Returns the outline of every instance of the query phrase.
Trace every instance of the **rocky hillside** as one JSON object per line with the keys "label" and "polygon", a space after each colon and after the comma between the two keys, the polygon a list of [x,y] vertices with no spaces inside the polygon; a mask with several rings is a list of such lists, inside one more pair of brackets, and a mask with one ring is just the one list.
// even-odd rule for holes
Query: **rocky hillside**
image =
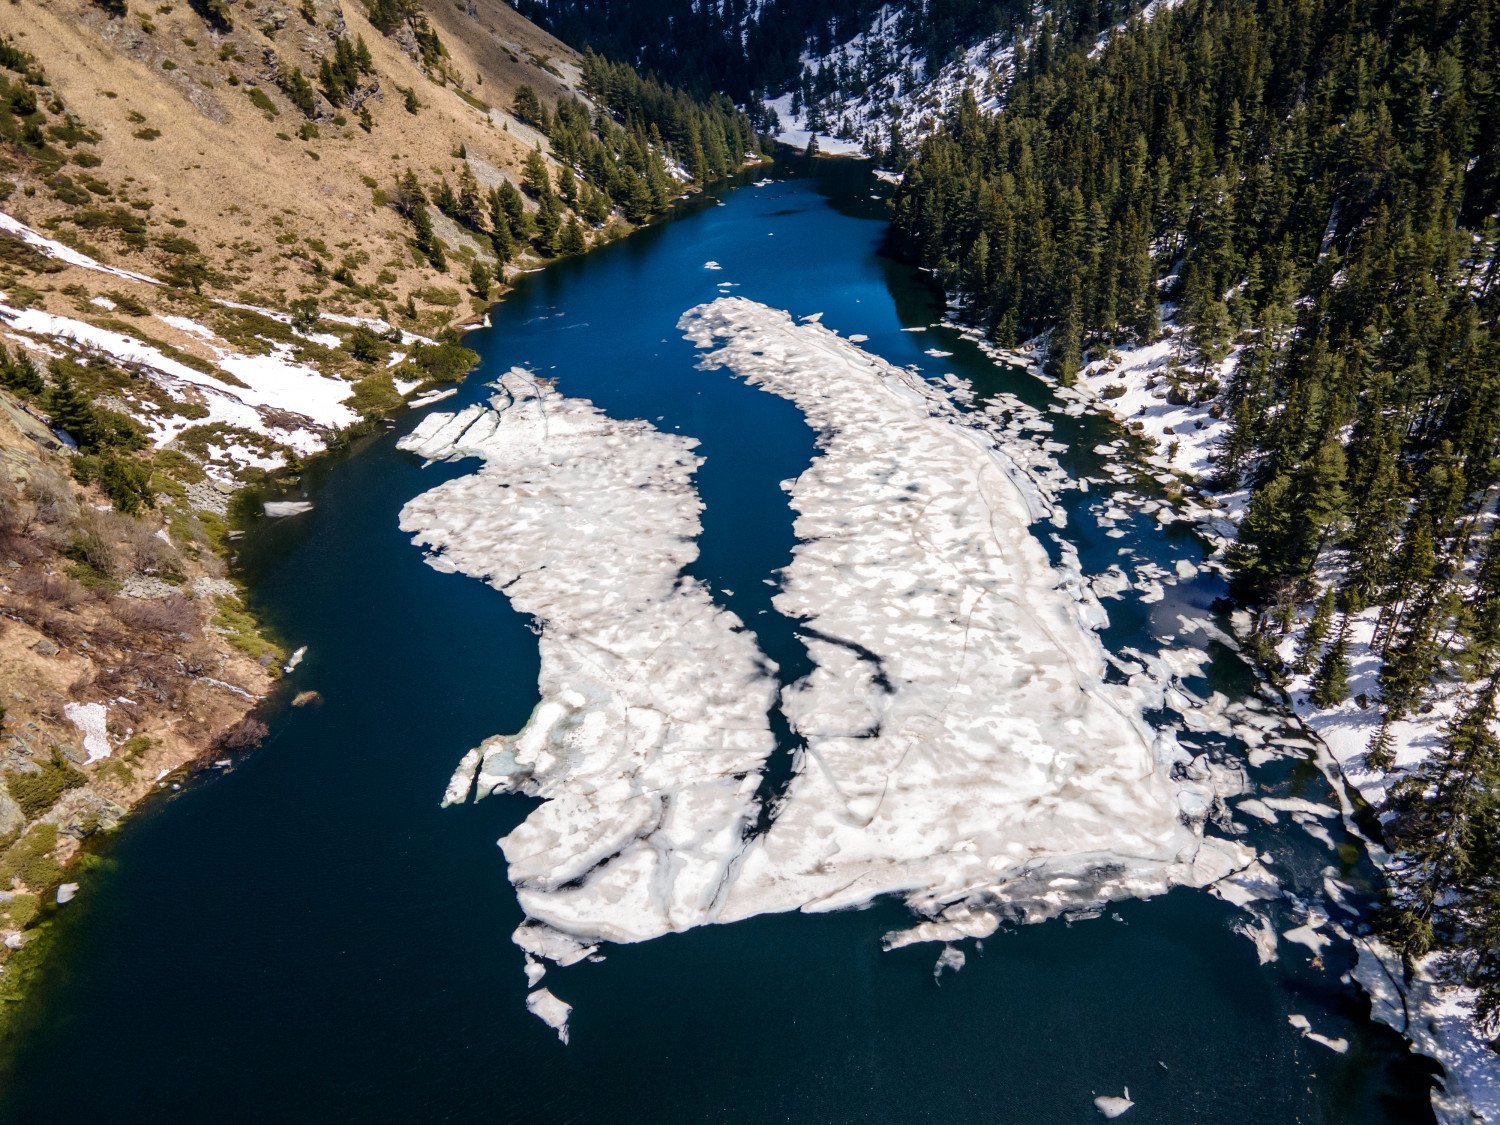
{"label": "rocky hillside", "polygon": [[71,480],[69,454],[53,433],[0,392],[0,940],[6,954],[24,944],[27,929],[72,894],[65,871],[88,835],[112,827],[128,808],[191,760],[229,753],[255,742],[264,730],[245,715],[269,685],[276,651],[255,633],[215,552],[224,524],[208,511],[197,517],[175,506],[133,517],[114,510],[100,491]]}

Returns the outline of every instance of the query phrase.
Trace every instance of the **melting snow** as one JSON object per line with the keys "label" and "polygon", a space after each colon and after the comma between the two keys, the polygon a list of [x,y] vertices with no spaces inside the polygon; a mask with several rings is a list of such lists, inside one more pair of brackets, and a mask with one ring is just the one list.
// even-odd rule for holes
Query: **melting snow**
{"label": "melting snow", "polygon": [[705,586],[680,574],[695,557],[701,506],[690,481],[699,463],[692,440],[662,433],[643,422],[619,422],[517,369],[503,376],[491,404],[427,417],[400,445],[430,458],[482,457],[482,468],[413,499],[401,513],[401,526],[431,550],[431,565],[484,578],[541,625],[541,702],[520,734],[492,738],[466,758],[447,799],[514,788],[548,799],[502,842],[525,912],[559,933],[524,926],[516,940],[552,961],[598,940],[635,941],[699,924],[714,912],[739,855],[745,826],[756,815],[759,769],[773,745],[768,719],[774,688],[769,667],[737,617],[715,606]]}
{"label": "melting snow", "polygon": [[78,704],[70,702],[64,705],[64,715],[80,732],[89,763],[109,757],[112,749],[107,736],[107,708],[101,703]]}
{"label": "melting snow", "polygon": [[48,256],[69,264],[109,274],[131,280],[154,284],[160,284],[156,279],[146,275],[106,265],[57,241],[47,238],[25,224],[7,214],[0,212],[0,230],[14,235]]}

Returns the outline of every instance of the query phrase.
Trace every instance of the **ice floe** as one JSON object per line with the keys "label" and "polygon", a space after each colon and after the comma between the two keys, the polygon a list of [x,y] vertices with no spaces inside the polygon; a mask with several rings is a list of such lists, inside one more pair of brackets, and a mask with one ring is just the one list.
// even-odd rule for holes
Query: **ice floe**
{"label": "ice floe", "polygon": [[600,940],[636,941],[699,924],[712,916],[741,853],[746,827],[757,816],[759,771],[773,745],[768,716],[775,695],[771,668],[737,617],[716,606],[705,586],[680,574],[696,555],[701,504],[691,482],[700,460],[690,439],[662,433],[644,422],[618,421],[518,369],[503,375],[491,403],[427,416],[401,446],[429,458],[481,457],[481,468],[417,497],[403,509],[400,525],[430,550],[431,565],[485,579],[540,625],[541,703],[518,735],[493,737],[465,758],[446,799],[509,789],[547,798],[502,844],[523,907],[535,924],[522,927],[515,939],[534,956],[560,961]]}
{"label": "ice floe", "polygon": [[1124,1087],[1123,1096],[1108,1095],[1094,1097],[1094,1103],[1098,1111],[1106,1118],[1111,1119],[1118,1118],[1133,1107],[1135,1103],[1130,1097],[1128,1087]]}
{"label": "ice floe", "polygon": [[312,510],[313,506],[309,501],[265,501],[263,505],[263,512],[267,518],[283,518],[294,515],[305,513]]}
{"label": "ice floe", "polygon": [[556,1031],[561,1042],[565,1044],[569,1042],[568,1020],[571,1012],[571,1006],[557,997],[546,988],[538,988],[527,996],[526,1003],[529,1010],[550,1027]]}
{"label": "ice floe", "polygon": [[1043,449],[1018,441],[1004,412],[960,412],[947,389],[877,359],[821,325],[741,299],[725,298],[689,311],[680,324],[711,370],[722,367],[796,404],[819,435],[820,456],[787,486],[799,541],[774,605],[801,622],[815,671],[781,693],[780,707],[804,743],[782,800],[764,811],[758,794],[778,692],[773,669],[741,622],[683,570],[696,557],[701,505],[693,486],[695,443],[638,421],[619,421],[518,368],[500,378],[490,402],[426,417],[400,446],[427,459],[479,458],[479,468],[412,499],[400,518],[435,568],[482,578],[535,620],[541,654],[540,701],[521,732],[492,737],[465,755],[443,799],[449,803],[515,790],[544,800],[502,843],[526,920],[513,936],[533,964],[588,959],[601,942],[629,942],[767,912],[831,910],[897,894],[922,920],[886,944],[988,935],[1007,919],[1034,919],[1222,878],[1255,858],[1239,843],[1203,835],[1208,812],[1224,794],[1213,769],[1142,717],[1163,696],[1160,682],[1105,683],[1106,654],[1094,630],[1108,621],[1069,553],[1055,566],[1030,527],[1055,515]]}
{"label": "ice floe", "polygon": [[1288,1016],[1289,1024],[1300,1031],[1304,1038],[1324,1046],[1336,1053],[1342,1054],[1347,1052],[1349,1044],[1346,1039],[1339,1037],[1328,1037],[1311,1030],[1311,1024],[1307,1017],[1298,1013],[1293,1013]]}
{"label": "ice floe", "polygon": [[1077,574],[1052,565],[1029,525],[1053,512],[1041,486],[1012,459],[988,416],[960,415],[941,389],[862,350],[817,323],[735,297],[691,309],[679,326],[706,351],[704,368],[724,368],[797,405],[818,434],[821,454],[790,488],[799,542],[774,604],[786,615],[806,622],[805,639],[817,668],[785,694],[783,710],[808,747],[775,823],[751,845],[723,907],[723,918],[789,908],[834,909],[897,893],[930,922],[916,929],[923,939],[992,931],[1003,917],[1043,918],[1079,905],[1211,881],[1252,859],[1237,844],[1203,837],[1197,811],[1212,797],[1211,782],[1185,776],[1186,751],[1146,723],[1133,689],[1104,683],[1105,652],[1092,628],[1108,620]]}

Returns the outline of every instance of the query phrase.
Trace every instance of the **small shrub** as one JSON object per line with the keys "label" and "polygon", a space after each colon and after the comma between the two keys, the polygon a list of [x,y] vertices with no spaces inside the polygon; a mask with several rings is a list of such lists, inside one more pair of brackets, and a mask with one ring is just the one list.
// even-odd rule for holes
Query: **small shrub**
{"label": "small shrub", "polygon": [[345,339],[343,347],[354,359],[366,363],[372,363],[384,360],[389,353],[389,346],[381,336],[365,325],[359,325],[352,330]]}
{"label": "small shrub", "polygon": [[58,832],[55,824],[37,824],[32,827],[0,857],[0,882],[8,885],[17,878],[31,890],[43,890],[54,884],[61,876],[61,867],[51,855],[57,846]]}
{"label": "small shrub", "polygon": [[41,815],[53,806],[65,791],[85,785],[86,777],[54,750],[50,761],[36,773],[13,773],[6,775],[6,788],[29,820]]}
{"label": "small shrub", "polygon": [[251,102],[266,115],[268,121],[279,116],[279,109],[268,95],[258,87],[253,86],[246,89]]}
{"label": "small shrub", "polygon": [[137,632],[153,634],[165,638],[195,636],[201,627],[201,619],[197,608],[190,598],[178,595],[170,598],[144,601],[122,600],[116,614],[124,624]]}

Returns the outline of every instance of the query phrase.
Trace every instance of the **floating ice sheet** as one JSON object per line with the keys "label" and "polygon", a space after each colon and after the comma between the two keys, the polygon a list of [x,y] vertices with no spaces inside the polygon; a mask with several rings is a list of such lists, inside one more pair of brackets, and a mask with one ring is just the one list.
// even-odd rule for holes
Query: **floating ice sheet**
{"label": "floating ice sheet", "polygon": [[682,571],[696,557],[701,505],[693,488],[694,442],[639,421],[618,421],[519,369],[504,375],[490,403],[426,417],[401,446],[428,459],[481,458],[480,468],[411,500],[400,517],[436,568],[482,578],[538,623],[541,701],[520,733],[493,737],[466,755],[445,796],[447,802],[515,790],[545,799],[502,843],[527,921],[514,938],[532,958],[566,964],[590,956],[601,941],[627,942],[766,912],[833,909],[900,894],[924,921],[888,944],[989,934],[1006,918],[1040,918],[1116,898],[1211,882],[1253,858],[1241,846],[1202,835],[1207,810],[1219,800],[1211,770],[1142,718],[1162,688],[1105,684],[1106,657],[1094,629],[1108,620],[1069,555],[1056,567],[1029,528],[1057,510],[1037,470],[1048,468],[999,413],[960,413],[946,389],[882,362],[823,327],[742,299],[723,299],[688,312],[681,324],[706,359],[796,403],[819,434],[821,454],[788,488],[800,539],[775,605],[803,621],[814,672],[782,693],[781,708],[807,745],[768,829],[758,831],[760,775],[773,746],[774,669],[741,623]]}
{"label": "floating ice sheet", "polygon": [[805,639],[817,667],[783,697],[784,711],[807,743],[805,759],[770,830],[753,843],[723,904],[726,919],[779,909],[837,909],[894,892],[931,920],[920,937],[986,932],[1004,916],[1045,917],[1090,901],[1158,892],[1175,883],[1203,884],[1250,860],[1237,845],[1201,836],[1201,814],[1214,797],[1205,771],[1173,770],[1190,756],[1167,735],[1154,731],[1141,716],[1143,696],[1104,682],[1106,656],[1093,628],[1107,619],[1075,570],[1055,568],[1029,526],[1054,510],[1043,489],[1006,452],[1012,439],[987,415],[959,413],[943,389],[880,360],[820,325],[740,298],[726,298],[692,309],[679,324],[692,342],[707,350],[705,368],[727,368],[752,384],[795,403],[818,434],[821,454],[790,488],[799,541],[775,603],[780,612],[806,622]]}
{"label": "floating ice sheet", "polygon": [[714,604],[705,586],[680,574],[695,557],[701,506],[690,480],[700,461],[689,439],[659,432],[644,422],[617,421],[518,369],[503,376],[491,404],[427,416],[401,446],[430,458],[481,457],[484,465],[409,502],[400,523],[429,549],[432,566],[485,579],[540,624],[541,701],[522,732],[491,738],[465,758],[447,799],[518,789],[547,800],[502,842],[522,905],[541,926],[523,927],[516,939],[537,956],[562,962],[599,940],[636,941],[699,924],[713,915],[756,813],[759,771],[773,744],[768,717],[774,696],[773,671],[737,618]]}

